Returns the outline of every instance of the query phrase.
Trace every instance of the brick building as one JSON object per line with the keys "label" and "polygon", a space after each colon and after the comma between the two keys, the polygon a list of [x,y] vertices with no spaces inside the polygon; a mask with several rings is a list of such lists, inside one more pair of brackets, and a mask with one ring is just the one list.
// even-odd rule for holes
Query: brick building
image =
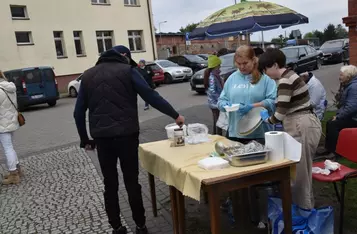
{"label": "brick building", "polygon": [[357,67],[357,0],[348,0],[348,17],[343,18],[343,21],[349,29],[350,51],[350,64],[356,65]]}
{"label": "brick building", "polygon": [[250,44],[250,36],[241,35],[236,37],[222,38],[210,40],[197,40],[191,41],[191,45],[186,45],[185,34],[183,33],[163,33],[161,34],[156,34],[156,44],[158,52],[158,59],[164,59],[172,55],[189,54],[210,54],[222,48],[226,48],[234,50],[240,45]]}

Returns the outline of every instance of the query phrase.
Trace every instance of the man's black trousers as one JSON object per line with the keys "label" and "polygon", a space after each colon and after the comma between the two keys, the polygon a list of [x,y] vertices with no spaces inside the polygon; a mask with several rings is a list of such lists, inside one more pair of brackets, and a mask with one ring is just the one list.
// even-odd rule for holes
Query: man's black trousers
{"label": "man's black trousers", "polygon": [[118,195],[119,179],[118,181],[117,161],[119,159],[124,181],[125,187],[126,188],[133,218],[137,226],[141,227],[145,225],[145,212],[142,199],[141,186],[138,181],[139,170],[138,157],[138,147],[139,145],[138,134],[129,137],[107,138],[95,139],[97,146],[98,157],[102,173],[104,177],[104,182],[105,190],[104,195],[105,203],[105,207],[108,217],[110,225],[115,229],[121,226],[119,200]]}

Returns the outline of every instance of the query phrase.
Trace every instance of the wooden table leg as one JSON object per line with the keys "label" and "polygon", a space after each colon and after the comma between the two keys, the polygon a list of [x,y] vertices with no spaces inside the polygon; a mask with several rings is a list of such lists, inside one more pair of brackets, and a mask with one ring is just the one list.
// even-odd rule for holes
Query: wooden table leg
{"label": "wooden table leg", "polygon": [[220,234],[221,224],[220,216],[221,212],[220,213],[219,195],[219,191],[216,189],[214,189],[214,186],[207,186],[208,197],[209,201],[209,207],[211,226],[211,233],[214,234]]}
{"label": "wooden table leg", "polygon": [[175,187],[171,186],[169,188],[170,192],[171,206],[171,211],[172,215],[173,225],[174,234],[179,234],[179,227],[178,216],[177,199],[177,192]]}
{"label": "wooden table leg", "polygon": [[183,194],[178,190],[176,189],[177,210],[178,216],[179,230],[179,234],[184,234],[185,232],[185,202]]}
{"label": "wooden table leg", "polygon": [[291,211],[292,199],[291,188],[290,181],[290,177],[287,178],[280,182],[280,191],[282,199],[282,203],[284,222],[284,233],[287,234],[292,234],[292,209]]}
{"label": "wooden table leg", "polygon": [[149,183],[150,188],[151,198],[153,213],[154,217],[157,217],[158,216],[157,212],[157,208],[156,193],[155,184],[155,180],[154,176],[150,173],[148,173]]}

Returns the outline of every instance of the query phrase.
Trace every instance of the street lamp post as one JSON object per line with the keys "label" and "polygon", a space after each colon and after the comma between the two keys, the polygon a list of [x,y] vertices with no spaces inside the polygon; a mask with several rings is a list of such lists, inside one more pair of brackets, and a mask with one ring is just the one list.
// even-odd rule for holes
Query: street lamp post
{"label": "street lamp post", "polygon": [[159,27],[160,41],[160,45],[162,45],[162,38],[161,35],[162,37],[161,28],[161,24],[167,23],[167,21],[161,21],[163,22],[159,22]]}

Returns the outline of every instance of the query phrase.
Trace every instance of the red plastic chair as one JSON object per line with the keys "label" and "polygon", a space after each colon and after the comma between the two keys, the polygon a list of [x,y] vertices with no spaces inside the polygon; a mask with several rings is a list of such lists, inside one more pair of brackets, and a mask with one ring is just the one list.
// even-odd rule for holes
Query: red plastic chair
{"label": "red plastic chair", "polygon": [[[341,169],[337,171],[333,172],[329,176],[318,174],[313,174],[313,179],[322,182],[333,182],[337,198],[340,203],[340,220],[339,233],[343,234],[343,221],[344,213],[345,187],[347,180],[353,178],[357,177],[357,170],[341,165]],[[357,128],[351,128],[347,129],[343,129],[340,133],[338,138],[338,142],[336,148],[336,153],[342,157],[343,157],[350,161],[357,163]],[[312,165],[316,167],[324,168],[324,162],[317,162]],[[341,193],[339,193],[336,182],[341,182]]]}

